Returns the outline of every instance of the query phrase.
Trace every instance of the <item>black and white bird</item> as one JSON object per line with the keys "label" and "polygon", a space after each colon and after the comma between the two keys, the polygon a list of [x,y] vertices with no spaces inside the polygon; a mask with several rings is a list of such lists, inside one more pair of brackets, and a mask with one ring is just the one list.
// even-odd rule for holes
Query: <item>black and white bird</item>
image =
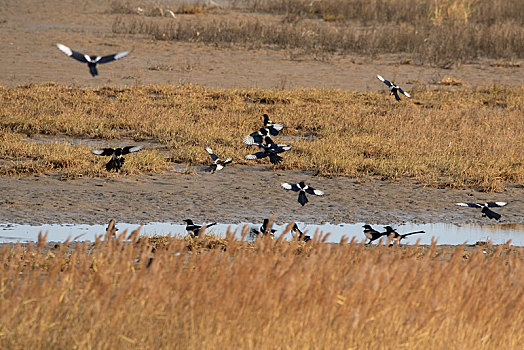
{"label": "black and white bird", "polygon": [[384,228],[386,231],[382,234],[393,239],[392,240],[391,246],[395,240],[399,243],[403,239],[411,235],[425,233],[425,231],[417,231],[404,234],[400,234],[390,226],[385,226]]}
{"label": "black and white bird", "polygon": [[263,114],[264,122],[264,127],[268,129],[269,134],[273,136],[277,136],[280,131],[284,128],[284,125],[280,123],[275,123],[270,120],[268,114]]}
{"label": "black and white bird", "polygon": [[[186,230],[191,236],[196,237],[198,236],[203,226],[194,224],[192,220],[190,219],[185,219],[184,222],[186,222]],[[205,225],[205,228],[208,228],[217,224],[215,221],[214,223],[212,223]]]}
{"label": "black and white bird", "polygon": [[377,78],[381,81],[388,86],[391,95],[394,95],[396,100],[399,101],[401,100],[398,94],[398,92],[402,93],[404,95],[409,98],[411,98],[410,94],[404,91],[397,85],[396,84],[385,79],[381,76],[377,74]]}
{"label": "black and white bird", "polygon": [[269,136],[265,139],[267,144],[259,143],[255,143],[261,151],[245,156],[245,160],[252,160],[261,159],[267,157],[269,157],[271,163],[276,165],[282,162],[283,158],[277,154],[290,150],[291,146],[283,144],[278,144],[274,143]]}
{"label": "black and white bird", "polygon": [[123,58],[124,57],[129,54],[129,51],[126,51],[118,53],[105,56],[89,56],[73,50],[63,44],[57,43],[57,48],[68,56],[73,58],[88,65],[90,72],[93,77],[98,75],[97,64],[101,64],[106,63]]}
{"label": "black and white bird", "polygon": [[209,154],[214,162],[210,167],[211,172],[214,173],[214,172],[222,169],[228,164],[232,162],[232,158],[227,158],[227,159],[223,161],[213,152],[211,148],[207,147],[205,149]]}
{"label": "black and white bird", "polygon": [[456,203],[457,206],[466,207],[468,207],[481,208],[482,216],[491,219],[499,220],[501,217],[501,215],[495,212],[488,208],[497,207],[502,207],[508,204],[506,203],[508,202],[495,202],[477,203],[473,203],[467,202],[469,203]]}
{"label": "black and white bird", "polygon": [[306,235],[301,231],[296,223],[295,222],[291,230],[293,237],[297,237],[298,235],[298,241],[302,241],[307,242],[311,240],[311,237],[308,235]]}
{"label": "black and white bird", "polygon": [[137,152],[139,151],[144,147],[140,146],[128,146],[120,148],[108,148],[96,149],[91,152],[96,155],[105,156],[112,156],[111,160],[106,164],[106,170],[109,171],[113,170],[117,171],[121,168],[125,161],[125,160],[122,156],[127,154]]}
{"label": "black and white bird", "polygon": [[247,145],[251,145],[260,144],[264,142],[270,136],[277,136],[280,131],[284,128],[284,125],[279,123],[275,123],[270,120],[268,114],[263,114],[264,122],[264,127],[244,137],[243,142]]}
{"label": "black and white bird", "polygon": [[274,234],[276,231],[276,229],[272,229],[272,221],[270,226],[270,223],[269,225],[270,220],[268,219],[264,219],[263,223],[258,230],[254,228],[251,229],[250,234],[252,240],[255,240],[259,235],[263,237],[265,236],[269,236],[274,239]]}
{"label": "black and white bird", "polygon": [[298,201],[303,207],[308,201],[306,194],[306,193],[310,194],[314,194],[318,196],[321,196],[325,194],[321,191],[315,189],[305,184],[303,180],[297,184],[283,183],[282,182],[281,187],[287,190],[291,190],[295,192],[299,192]]}
{"label": "black and white bird", "polygon": [[367,239],[369,239],[370,240],[366,243],[368,244],[386,235],[386,232],[380,232],[372,228],[371,225],[365,224],[364,226],[363,224],[364,232],[364,233]]}

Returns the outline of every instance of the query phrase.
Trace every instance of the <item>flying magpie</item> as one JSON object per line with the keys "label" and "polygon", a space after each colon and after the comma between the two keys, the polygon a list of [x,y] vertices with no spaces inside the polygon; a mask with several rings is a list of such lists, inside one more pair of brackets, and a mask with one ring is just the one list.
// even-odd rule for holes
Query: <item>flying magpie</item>
{"label": "flying magpie", "polygon": [[311,240],[311,237],[308,235],[303,235],[305,234],[301,231],[296,223],[295,222],[291,230],[293,237],[296,237],[298,234],[298,241],[302,241],[307,242]]}
{"label": "flying magpie", "polygon": [[380,232],[372,228],[370,225],[366,224],[364,226],[363,224],[364,232],[364,233],[367,239],[369,239],[370,240],[366,243],[368,244],[380,238],[381,237],[386,235],[386,232]]}
{"label": "flying magpie", "polygon": [[265,157],[269,157],[271,163],[276,165],[280,163],[284,159],[277,154],[282,153],[291,149],[291,146],[283,144],[278,144],[274,143],[268,135],[265,139],[267,144],[259,143],[255,143],[261,151],[245,156],[245,159],[252,160],[261,159]]}
{"label": "flying magpie", "polygon": [[[393,241],[396,241],[399,243],[403,239],[411,235],[416,234],[425,233],[425,231],[420,231],[412,232],[404,234],[400,234],[390,226],[385,226],[384,228],[386,231],[382,234],[388,237],[391,237]],[[393,245],[393,242],[392,243],[389,245]]]}
{"label": "flying magpie", "polygon": [[308,201],[306,194],[306,192],[310,194],[314,194],[318,196],[322,196],[324,194],[322,191],[314,189],[315,188],[310,187],[303,182],[305,181],[302,181],[297,184],[281,183],[281,187],[287,190],[291,190],[295,192],[299,192],[298,201],[303,207]]}
{"label": "flying magpie", "polygon": [[89,56],[73,50],[63,44],[57,43],[57,48],[68,56],[73,58],[88,65],[91,74],[94,78],[98,73],[96,65],[106,63],[123,58],[124,57],[129,54],[129,51],[122,52],[110,55],[104,56]]}
{"label": "flying magpie", "polygon": [[228,158],[224,161],[220,160],[218,156],[213,152],[211,148],[207,147],[206,146],[206,150],[210,155],[211,157],[214,162],[210,167],[211,172],[213,173],[216,171],[223,169],[225,165],[231,163],[232,159],[233,158]]}
{"label": "flying magpie", "polygon": [[397,85],[396,84],[385,79],[382,76],[378,75],[377,74],[377,78],[381,81],[385,83],[388,87],[390,91],[390,94],[395,96],[396,100],[399,101],[401,100],[398,94],[398,92],[399,92],[405,95],[406,97],[411,98],[410,94],[404,91]]}
{"label": "flying magpie", "polygon": [[501,215],[489,209],[489,208],[494,207],[502,207],[508,204],[506,203],[508,202],[497,202],[475,203],[471,203],[467,202],[469,203],[456,203],[457,206],[468,207],[482,208],[481,212],[483,217],[489,217],[487,218],[492,219],[499,220],[501,217]]}
{"label": "flying magpie", "polygon": [[128,146],[121,148],[108,148],[96,149],[91,152],[96,155],[105,156],[112,156],[111,160],[106,164],[106,170],[109,171],[113,170],[117,171],[121,168],[125,161],[125,159],[121,156],[131,153],[140,151],[144,147],[140,146]]}
{"label": "flying magpie", "polygon": [[[186,222],[186,231],[193,237],[197,237],[199,234],[203,226],[194,224],[192,220],[190,219],[185,219],[184,222]],[[208,228],[217,224],[215,221],[214,223],[211,223],[204,226],[207,228]]]}

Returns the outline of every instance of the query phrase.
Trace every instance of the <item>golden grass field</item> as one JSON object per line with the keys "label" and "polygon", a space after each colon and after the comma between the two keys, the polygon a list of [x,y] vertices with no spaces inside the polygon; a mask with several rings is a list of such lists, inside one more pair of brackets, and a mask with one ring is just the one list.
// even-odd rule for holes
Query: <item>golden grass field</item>
{"label": "golden grass field", "polygon": [[85,88],[67,87],[51,84],[32,84],[24,86],[0,89],[0,138],[1,175],[59,173],[68,178],[83,176],[109,176],[103,167],[105,158],[92,155],[90,147],[62,142],[41,144],[31,140],[30,135],[66,135],[77,138],[92,138],[110,141],[126,137],[138,140],[150,140],[160,143],[165,149],[151,149],[129,156],[123,170],[123,174],[166,171],[170,162],[191,163],[209,163],[210,159],[203,147],[210,145],[220,157],[233,157],[235,164],[254,164],[243,157],[257,150],[245,146],[241,140],[246,135],[262,126],[262,113],[268,113],[272,120],[290,126],[275,140],[292,145],[293,149],[285,154],[280,169],[312,169],[321,176],[339,175],[364,178],[371,176],[386,180],[409,177],[430,185],[455,188],[474,187],[490,191],[502,191],[506,183],[524,183],[524,122],[523,115],[524,89],[496,86],[472,89],[432,91],[412,88],[413,99],[398,103],[384,91],[359,93],[335,90],[302,89],[290,90],[237,89],[224,90],[185,85],[176,87],[166,85],[119,88]]}
{"label": "golden grass field", "polygon": [[[264,239],[250,245],[230,238],[218,239],[208,236],[196,239],[156,238],[138,240],[135,233],[129,241],[123,243],[124,233],[117,239],[97,240],[94,244],[46,245],[44,239],[29,245],[4,245],[0,250],[0,348],[7,349],[49,348],[57,349],[114,348],[164,349],[171,348],[200,349],[234,348],[251,349],[282,348],[318,348],[347,349],[380,348],[410,349],[415,348],[442,349],[521,349],[524,343],[524,262],[522,249],[487,246],[472,248],[365,246],[357,243],[323,244],[316,240],[307,244]],[[151,253],[154,257],[151,265],[147,267]]]}

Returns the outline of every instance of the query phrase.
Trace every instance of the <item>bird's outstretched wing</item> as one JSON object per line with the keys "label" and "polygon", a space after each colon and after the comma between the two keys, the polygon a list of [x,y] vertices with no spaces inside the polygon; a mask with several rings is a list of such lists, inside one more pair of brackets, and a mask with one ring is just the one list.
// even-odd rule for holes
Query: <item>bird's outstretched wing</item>
{"label": "bird's outstretched wing", "polygon": [[398,86],[398,91],[404,95],[409,98],[411,98],[411,95],[408,93],[404,91],[399,87]]}
{"label": "bird's outstretched wing", "polygon": [[110,148],[104,148],[102,149],[98,149],[92,150],[92,153],[97,155],[104,156],[109,156],[113,154],[114,153],[114,149]]}
{"label": "bird's outstretched wing", "polygon": [[393,84],[389,81],[383,78],[382,76],[378,75],[377,74],[377,78],[384,83],[389,87],[393,86],[391,85]]}
{"label": "bird's outstretched wing", "polygon": [[131,153],[140,151],[140,150],[144,148],[141,146],[127,146],[122,148],[122,153],[123,155]]}
{"label": "bird's outstretched wing", "polygon": [[213,152],[211,148],[207,147],[205,149],[209,154],[214,162],[215,161],[218,159],[218,156]]}
{"label": "bird's outstretched wing", "polygon": [[296,192],[300,191],[300,189],[297,185],[297,184],[282,183],[281,186],[283,188],[287,190],[291,190]]}
{"label": "bird's outstretched wing", "polygon": [[467,202],[469,203],[456,203],[457,206],[466,207],[471,207],[480,208],[483,206],[477,203],[473,203]]}
{"label": "bird's outstretched wing", "polygon": [[488,207],[501,207],[507,205],[507,202],[487,202],[486,205]]}
{"label": "bird's outstretched wing", "polygon": [[92,61],[91,60],[90,57],[79,52],[75,51],[64,45],[59,43],[57,43],[57,48],[68,56],[73,58],[79,61],[84,63],[88,63]]}
{"label": "bird's outstretched wing", "polygon": [[310,194],[314,194],[318,196],[321,196],[325,194],[322,191],[318,190],[315,189],[309,186],[308,187],[305,191],[306,192]]}
{"label": "bird's outstretched wing", "polygon": [[251,160],[260,159],[268,156],[269,154],[266,152],[256,152],[256,153],[245,156],[246,161],[247,160]]}
{"label": "bird's outstretched wing", "polygon": [[120,59],[128,55],[129,53],[129,51],[124,51],[126,52],[122,52],[114,54],[101,57],[97,57],[96,63],[102,64],[105,63]]}
{"label": "bird's outstretched wing", "polygon": [[250,145],[259,144],[263,143],[264,139],[264,135],[261,134],[260,131],[256,131],[244,137],[243,141],[246,145]]}

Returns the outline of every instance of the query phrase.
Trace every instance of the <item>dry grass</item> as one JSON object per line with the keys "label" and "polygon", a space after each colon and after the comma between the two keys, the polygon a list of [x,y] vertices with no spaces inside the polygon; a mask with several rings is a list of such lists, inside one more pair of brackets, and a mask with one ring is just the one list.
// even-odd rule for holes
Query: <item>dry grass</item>
{"label": "dry grass", "polygon": [[261,240],[247,248],[244,243],[230,239],[224,240],[225,247],[188,252],[186,240],[165,239],[165,245],[155,250],[151,266],[146,268],[152,253],[148,239],[126,244],[117,239],[47,249],[44,241],[26,247],[5,244],[0,250],[0,348],[21,348],[175,348],[198,349],[235,348],[376,348],[475,349],[482,348],[521,349],[524,342],[521,326],[524,322],[524,258],[522,250],[504,247],[456,248],[450,256],[440,247],[367,247],[356,243],[326,244],[311,242],[306,250],[298,250],[295,242]]}
{"label": "dry grass", "polygon": [[[430,185],[452,187],[475,186],[490,191],[501,191],[507,183],[524,183],[524,122],[523,118],[524,88],[493,87],[475,90],[453,91],[412,91],[415,98],[397,103],[385,92],[356,93],[333,90],[215,90],[192,86],[145,86],[119,89],[112,88],[80,89],[47,84],[0,89],[0,134],[6,141],[0,145],[3,174],[20,174],[53,170],[57,165],[72,174],[100,175],[104,159],[91,155],[85,146],[67,147],[63,144],[37,145],[23,140],[20,135],[43,134],[105,139],[133,138],[137,140],[156,140],[169,149],[171,162],[204,163],[211,161],[203,148],[210,145],[216,153],[224,157],[232,156],[236,164],[254,164],[242,158],[251,152],[241,141],[244,136],[260,127],[263,113],[268,113],[273,119],[290,127],[284,134],[294,149],[284,154],[285,161],[278,167],[282,169],[313,169],[320,175],[340,175],[365,178],[372,175],[388,181],[410,176]],[[135,172],[162,171],[166,165],[163,159],[155,150],[130,156],[127,170]],[[21,162],[26,164],[21,171],[17,165]]]}
{"label": "dry grass", "polygon": [[452,0],[441,1],[425,0],[366,1],[362,0],[346,1],[339,0],[317,1],[296,0],[270,1],[249,1],[238,9],[216,11],[205,16],[180,16],[177,20],[145,19],[141,17],[126,15],[115,19],[112,32],[126,34],[146,34],[158,40],[188,41],[224,46],[237,45],[250,48],[275,47],[314,55],[320,59],[326,59],[326,55],[337,53],[347,53],[373,56],[388,53],[401,53],[413,58],[414,62],[446,67],[480,58],[489,58],[510,60],[524,57],[524,6],[522,1]]}

